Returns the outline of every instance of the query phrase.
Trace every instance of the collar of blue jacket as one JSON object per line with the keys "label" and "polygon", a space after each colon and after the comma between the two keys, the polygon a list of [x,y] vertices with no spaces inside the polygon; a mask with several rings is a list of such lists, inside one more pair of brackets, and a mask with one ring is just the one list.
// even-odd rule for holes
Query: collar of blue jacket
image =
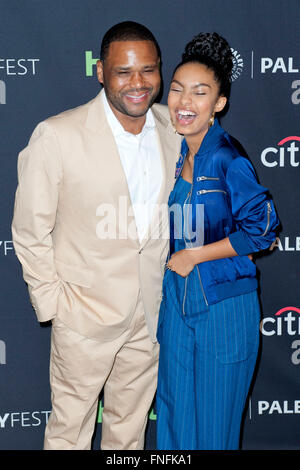
{"label": "collar of blue jacket", "polygon": [[[225,134],[225,130],[221,127],[217,118],[215,118],[214,123],[208,130],[195,157],[198,157],[212,150],[217,144],[219,140],[218,137],[219,137]],[[185,137],[182,142],[181,151],[181,155],[185,156],[188,151],[188,147]]]}

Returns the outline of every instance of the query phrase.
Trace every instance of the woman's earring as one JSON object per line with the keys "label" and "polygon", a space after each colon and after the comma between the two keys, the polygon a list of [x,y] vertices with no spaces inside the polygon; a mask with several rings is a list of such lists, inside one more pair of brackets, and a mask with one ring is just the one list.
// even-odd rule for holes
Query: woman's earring
{"label": "woman's earring", "polygon": [[214,112],[212,116],[210,119],[208,124],[209,126],[209,128],[213,126],[214,124]]}
{"label": "woman's earring", "polygon": [[178,134],[175,126],[171,118],[171,124],[173,128],[174,133],[177,134]]}

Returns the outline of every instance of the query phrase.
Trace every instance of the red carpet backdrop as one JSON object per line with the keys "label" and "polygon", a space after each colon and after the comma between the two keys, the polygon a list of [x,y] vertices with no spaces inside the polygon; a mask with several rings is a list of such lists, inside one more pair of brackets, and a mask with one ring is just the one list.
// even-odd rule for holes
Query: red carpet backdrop
{"label": "red carpet backdrop", "polygon": [[[200,31],[218,32],[228,40],[233,50],[235,61],[230,108],[222,123],[226,130],[240,142],[256,169],[259,180],[270,189],[282,224],[274,248],[256,260],[260,275],[260,298],[262,309],[260,357],[246,411],[241,442],[241,449],[300,449],[300,285],[299,281],[300,247],[299,203],[300,135],[300,80],[299,29],[300,19],[299,0],[165,0],[26,0],[0,0],[0,127],[1,139],[0,206],[1,210],[0,243],[0,449],[42,449],[45,425],[51,409],[48,375],[49,349],[51,325],[39,325],[32,309],[11,240],[11,223],[16,185],[16,168],[18,152],[26,146],[31,133],[39,121],[92,99],[99,91],[95,67],[103,34],[112,24],[129,19],[143,23],[155,34],[161,47],[163,84],[162,103],[166,102],[171,73],[179,60],[185,44]],[[155,449],[155,402],[150,414],[146,445],[148,449]],[[98,449],[101,434],[102,398],[99,403],[99,415],[92,448]]]}

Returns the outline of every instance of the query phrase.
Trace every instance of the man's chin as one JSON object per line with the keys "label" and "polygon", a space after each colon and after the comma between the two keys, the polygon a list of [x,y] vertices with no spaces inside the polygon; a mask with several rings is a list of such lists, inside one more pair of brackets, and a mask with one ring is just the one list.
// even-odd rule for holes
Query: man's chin
{"label": "man's chin", "polygon": [[150,103],[145,106],[145,104],[142,106],[135,105],[131,106],[126,106],[126,108],[124,108],[125,112],[126,115],[133,118],[137,118],[145,116],[145,115],[149,109],[151,107],[152,103]]}

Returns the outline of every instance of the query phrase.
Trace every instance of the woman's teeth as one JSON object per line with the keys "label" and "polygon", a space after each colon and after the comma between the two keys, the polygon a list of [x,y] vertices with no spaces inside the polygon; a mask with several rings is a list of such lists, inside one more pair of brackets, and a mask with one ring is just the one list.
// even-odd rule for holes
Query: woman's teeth
{"label": "woman's teeth", "polygon": [[182,110],[178,110],[176,113],[178,119],[182,121],[189,121],[193,120],[196,116],[196,113],[192,112],[193,111]]}

